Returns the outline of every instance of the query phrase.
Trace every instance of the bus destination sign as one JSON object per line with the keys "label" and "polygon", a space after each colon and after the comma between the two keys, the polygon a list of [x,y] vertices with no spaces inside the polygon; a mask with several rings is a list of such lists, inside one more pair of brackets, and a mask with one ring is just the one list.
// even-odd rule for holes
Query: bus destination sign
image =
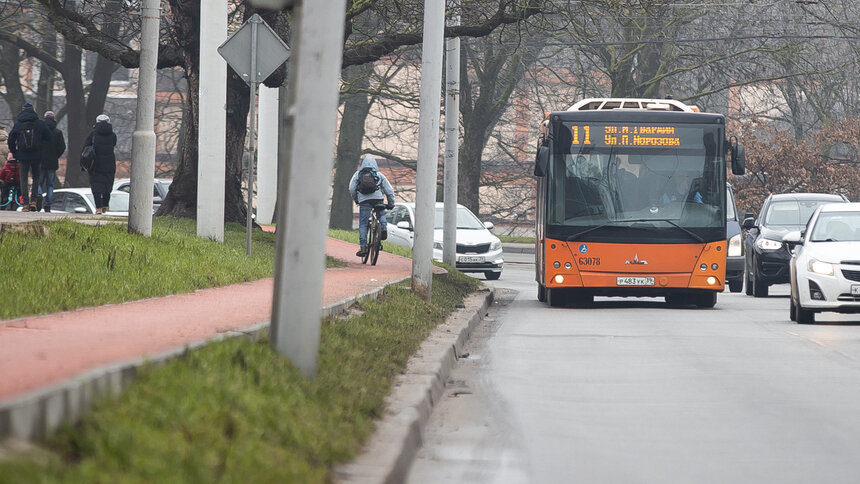
{"label": "bus destination sign", "polygon": [[571,124],[567,125],[571,132],[571,145],[580,146],[603,147],[601,146],[614,147],[701,147],[703,143],[703,132],[701,128],[664,125],[622,124]]}

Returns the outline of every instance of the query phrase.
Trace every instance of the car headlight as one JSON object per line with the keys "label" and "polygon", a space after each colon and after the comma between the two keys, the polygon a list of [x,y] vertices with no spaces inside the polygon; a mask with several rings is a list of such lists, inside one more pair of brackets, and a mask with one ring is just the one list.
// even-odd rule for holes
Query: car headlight
{"label": "car headlight", "polygon": [[812,272],[819,274],[826,275],[834,275],[833,264],[813,259],[808,260],[808,269]]}
{"label": "car headlight", "polygon": [[742,256],[742,251],[741,234],[737,234],[730,238],[728,246],[728,256],[732,257],[733,256]]}
{"label": "car headlight", "polygon": [[491,244],[490,249],[492,251],[496,250],[500,250],[502,248],[502,244],[500,241],[496,241]]}
{"label": "car headlight", "polygon": [[777,250],[782,248],[782,242],[764,238],[760,238],[754,243],[758,248],[764,250]]}
{"label": "car headlight", "polygon": [[434,240],[434,244],[433,246],[434,248],[439,250],[443,250],[443,247],[441,242],[435,242]]}

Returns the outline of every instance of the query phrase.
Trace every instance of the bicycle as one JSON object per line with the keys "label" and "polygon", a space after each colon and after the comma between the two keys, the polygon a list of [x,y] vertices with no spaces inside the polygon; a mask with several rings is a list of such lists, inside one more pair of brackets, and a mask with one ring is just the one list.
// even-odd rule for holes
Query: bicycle
{"label": "bicycle", "polygon": [[370,218],[368,223],[367,244],[367,250],[362,259],[362,263],[366,264],[369,258],[371,265],[376,265],[378,259],[379,253],[382,249],[382,245],[381,241],[382,235],[382,226],[379,220],[379,213],[388,207],[384,204],[376,204],[371,211]]}
{"label": "bicycle", "polygon": [[20,200],[19,193],[20,188],[16,183],[9,188],[8,196],[6,200],[2,200],[2,203],[0,203],[0,210],[6,210],[15,211],[19,207],[23,206]]}

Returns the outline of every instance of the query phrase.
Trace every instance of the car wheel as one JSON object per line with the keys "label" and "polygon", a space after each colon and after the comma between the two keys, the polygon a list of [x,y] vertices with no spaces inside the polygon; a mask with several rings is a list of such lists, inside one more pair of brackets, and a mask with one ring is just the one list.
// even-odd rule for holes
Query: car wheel
{"label": "car wheel", "polygon": [[751,296],[753,295],[752,288],[751,272],[749,271],[748,267],[745,266],[744,280],[745,282],[745,294]]}
{"label": "car wheel", "polygon": [[757,274],[757,270],[753,267],[752,274],[752,292],[754,297],[767,297],[769,292],[769,286],[761,281],[760,280]]}
{"label": "car wheel", "polygon": [[797,321],[797,317],[796,306],[793,297],[790,297],[790,309],[789,314],[791,322],[792,321]]}
{"label": "car wheel", "polygon": [[815,324],[815,311],[805,309],[799,304],[799,300],[795,308],[796,322],[800,324]]}
{"label": "car wheel", "polygon": [[552,307],[561,307],[565,305],[567,299],[565,294],[564,289],[558,288],[553,289],[547,288],[546,291],[546,296],[548,304]]}
{"label": "car wheel", "polygon": [[497,280],[501,277],[501,272],[485,272],[484,274],[486,279],[489,280]]}
{"label": "car wheel", "polygon": [[740,293],[743,288],[743,279],[742,277],[740,278],[736,278],[738,279],[728,281],[729,288],[730,292],[735,293]]}
{"label": "car wheel", "polygon": [[717,301],[717,293],[714,291],[710,291],[702,294],[697,294],[695,300],[695,305],[699,308],[713,308]]}
{"label": "car wheel", "polygon": [[547,298],[547,290],[545,286],[539,283],[538,288],[538,292],[537,297],[539,302],[546,302]]}

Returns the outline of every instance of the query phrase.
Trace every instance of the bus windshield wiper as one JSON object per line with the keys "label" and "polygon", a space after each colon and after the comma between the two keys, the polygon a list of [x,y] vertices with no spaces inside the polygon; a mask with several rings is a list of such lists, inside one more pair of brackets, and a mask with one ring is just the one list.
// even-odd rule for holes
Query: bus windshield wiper
{"label": "bus windshield wiper", "polygon": [[700,243],[705,243],[704,239],[698,235],[682,226],[668,219],[630,219],[628,220],[624,220],[624,222],[649,222],[660,221],[665,222],[681,230],[687,234],[695,240]]}
{"label": "bus windshield wiper", "polygon": [[591,227],[587,229],[573,235],[566,237],[565,241],[568,242],[588,233],[610,226],[616,226],[612,223],[606,223],[597,226]]}

